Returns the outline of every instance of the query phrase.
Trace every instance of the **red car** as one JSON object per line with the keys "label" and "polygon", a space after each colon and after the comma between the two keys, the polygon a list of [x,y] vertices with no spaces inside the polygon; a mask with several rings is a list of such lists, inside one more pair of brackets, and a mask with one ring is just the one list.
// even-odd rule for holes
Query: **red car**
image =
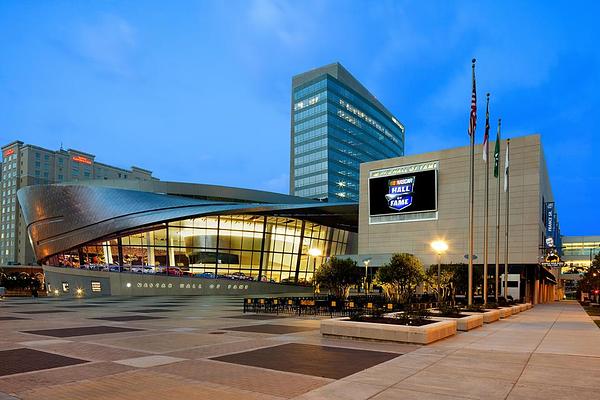
{"label": "red car", "polygon": [[183,276],[183,272],[180,268],[176,267],[168,267],[167,270],[167,275],[170,276]]}

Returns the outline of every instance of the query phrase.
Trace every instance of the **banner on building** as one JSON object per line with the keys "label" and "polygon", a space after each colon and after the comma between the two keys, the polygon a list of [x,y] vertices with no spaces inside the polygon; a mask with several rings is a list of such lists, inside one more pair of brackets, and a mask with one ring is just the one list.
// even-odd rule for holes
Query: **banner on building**
{"label": "banner on building", "polygon": [[437,183],[438,161],[425,163],[408,165],[370,171],[369,178],[369,207],[370,223],[412,221],[422,219],[437,219]]}
{"label": "banner on building", "polygon": [[553,238],[554,240],[556,223],[555,213],[554,202],[545,202],[545,221],[546,231],[545,236],[548,238]]}

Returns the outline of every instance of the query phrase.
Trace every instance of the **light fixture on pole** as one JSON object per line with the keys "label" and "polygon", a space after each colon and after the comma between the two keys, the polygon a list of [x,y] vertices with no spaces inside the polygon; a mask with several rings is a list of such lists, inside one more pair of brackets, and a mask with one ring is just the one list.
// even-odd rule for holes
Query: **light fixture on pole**
{"label": "light fixture on pole", "polygon": [[308,251],[308,255],[312,256],[313,257],[318,257],[322,255],[322,251],[318,248],[310,248]]}
{"label": "light fixture on pole", "polygon": [[368,294],[368,284],[367,286],[368,278],[368,266],[371,260],[370,258],[368,259],[363,260],[363,262],[365,266],[365,271],[364,286],[365,294]]}
{"label": "light fixture on pole", "polygon": [[322,251],[318,248],[310,248],[308,251],[308,255],[311,257],[313,257],[313,273],[316,272],[316,258],[321,256],[322,255]]}
{"label": "light fixture on pole", "polygon": [[437,291],[438,295],[437,300],[439,303],[441,299],[441,286],[440,282],[441,268],[441,254],[448,250],[448,246],[446,242],[442,240],[436,240],[431,243],[432,249],[437,253],[438,257],[437,281]]}

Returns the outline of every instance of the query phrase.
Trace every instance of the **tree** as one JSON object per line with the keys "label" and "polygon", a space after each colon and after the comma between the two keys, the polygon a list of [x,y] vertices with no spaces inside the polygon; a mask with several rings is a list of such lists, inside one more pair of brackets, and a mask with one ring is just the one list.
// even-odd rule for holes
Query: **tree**
{"label": "tree", "polygon": [[426,280],[428,285],[439,295],[440,301],[445,301],[449,299],[454,299],[455,293],[455,286],[456,269],[453,264],[442,264],[440,270],[440,293],[438,293],[437,281],[438,265],[436,264],[430,266],[426,273]]}
{"label": "tree", "polygon": [[[449,266],[453,268],[455,272],[454,273],[453,283],[454,287],[456,293],[467,295],[468,289],[468,265],[464,263],[459,263],[457,264],[449,264]],[[473,266],[473,288],[474,292],[478,287],[483,287],[483,266]],[[493,283],[488,280],[488,284]]]}
{"label": "tree", "polygon": [[583,275],[578,284],[578,289],[583,293],[588,293],[594,290],[600,289],[600,254],[597,254],[594,258],[590,267]]}
{"label": "tree", "polygon": [[326,289],[333,293],[336,297],[344,299],[348,297],[350,287],[361,282],[362,276],[361,272],[357,266],[356,262],[350,259],[344,259],[333,257],[315,272],[314,279],[315,284],[321,289]]}
{"label": "tree", "polygon": [[375,279],[383,286],[388,296],[398,302],[409,303],[418,286],[425,280],[424,268],[421,262],[416,256],[406,253],[398,253],[393,255],[388,263],[379,268]]}

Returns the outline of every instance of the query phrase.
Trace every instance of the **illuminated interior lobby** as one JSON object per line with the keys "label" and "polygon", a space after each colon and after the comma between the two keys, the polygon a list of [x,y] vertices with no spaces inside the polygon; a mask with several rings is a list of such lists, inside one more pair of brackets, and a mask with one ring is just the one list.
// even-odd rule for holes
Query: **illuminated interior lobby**
{"label": "illuminated interior lobby", "polygon": [[43,266],[72,268],[109,272],[169,273],[169,267],[176,267],[187,276],[238,277],[249,280],[276,283],[310,283],[315,268],[332,256],[348,254],[356,249],[357,203],[330,204],[287,195],[227,187],[163,182],[143,183],[158,186],[141,190],[104,183],[111,186],[76,184],[38,185],[19,190],[19,198],[37,259]]}
{"label": "illuminated interior lobby", "polygon": [[221,215],[185,219],[167,222],[115,235],[45,258],[43,263],[47,265],[80,267],[92,265],[96,267],[115,265],[127,267],[142,266],[164,267],[175,266],[186,272],[194,274],[213,274],[217,276],[231,276],[237,272],[253,279],[274,282],[307,282],[312,280],[314,265],[320,265],[326,257],[345,254],[349,237],[348,231],[297,219],[257,215]]}

